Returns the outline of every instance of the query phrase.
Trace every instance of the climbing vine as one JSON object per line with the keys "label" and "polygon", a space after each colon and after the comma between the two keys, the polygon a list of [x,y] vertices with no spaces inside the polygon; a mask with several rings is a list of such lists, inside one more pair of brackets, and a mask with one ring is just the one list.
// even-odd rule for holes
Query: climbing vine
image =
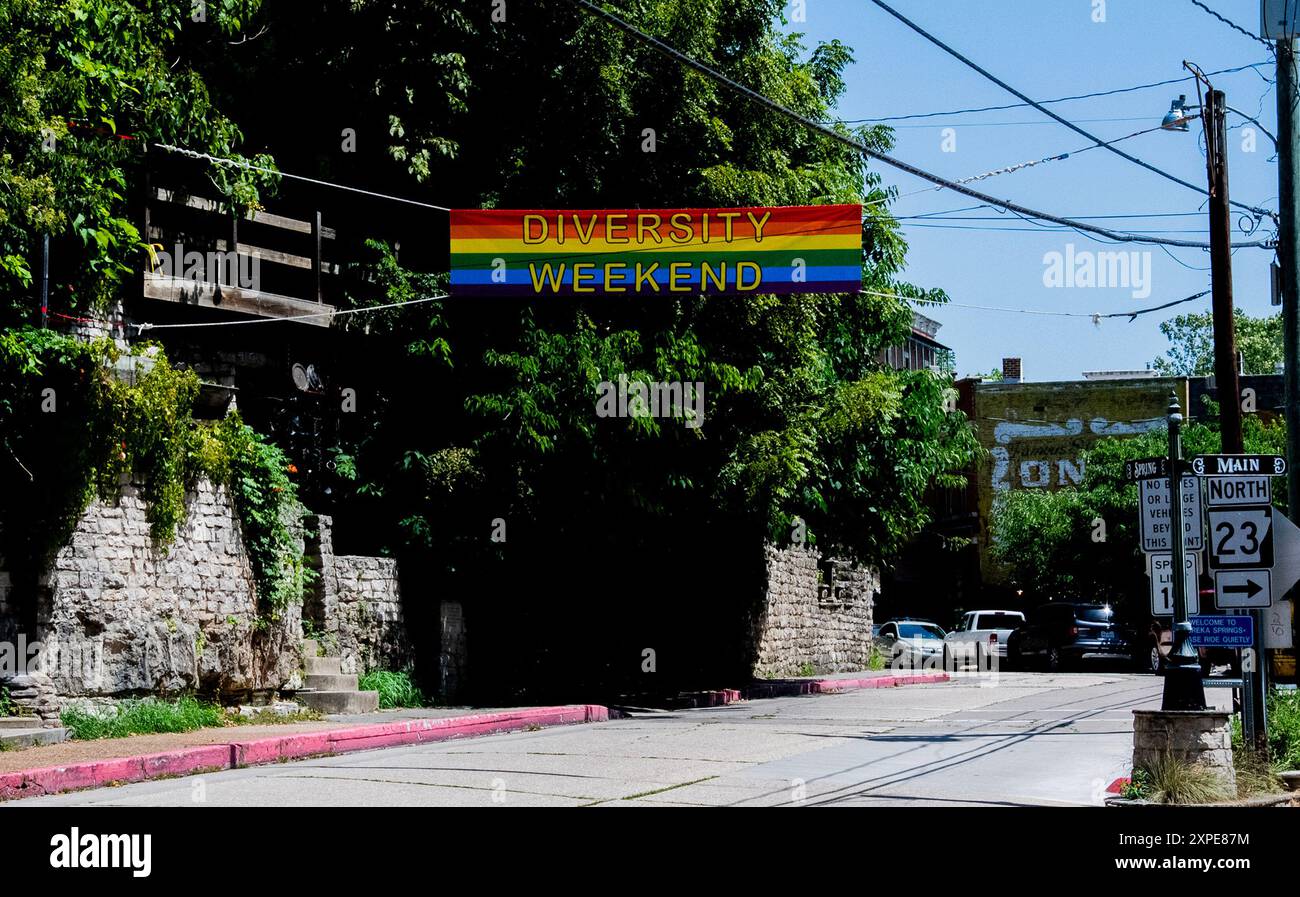
{"label": "climbing vine", "polygon": [[185,515],[185,492],[201,475],[230,488],[258,591],[262,620],[272,619],[300,595],[306,577],[295,527],[299,509],[293,466],[281,450],[265,441],[235,413],[217,422],[195,421],[191,410],[200,387],[196,374],[172,367],[160,347],[145,344],[125,353],[108,340],[83,341],[47,330],[28,328],[0,332],[0,552],[17,584],[33,587],[60,547],[70,539],[79,518],[93,499],[116,500],[132,477],[139,481],[152,536],[159,546],[169,545]]}

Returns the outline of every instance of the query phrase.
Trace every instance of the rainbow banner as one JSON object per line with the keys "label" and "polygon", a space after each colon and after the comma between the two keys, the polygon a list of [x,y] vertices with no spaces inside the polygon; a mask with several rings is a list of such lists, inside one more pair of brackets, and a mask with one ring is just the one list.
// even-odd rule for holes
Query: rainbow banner
{"label": "rainbow banner", "polygon": [[861,205],[826,205],[820,206],[705,209],[549,210],[452,210],[451,215],[451,288],[455,294],[504,296],[795,293],[803,292],[846,293],[861,289]]}

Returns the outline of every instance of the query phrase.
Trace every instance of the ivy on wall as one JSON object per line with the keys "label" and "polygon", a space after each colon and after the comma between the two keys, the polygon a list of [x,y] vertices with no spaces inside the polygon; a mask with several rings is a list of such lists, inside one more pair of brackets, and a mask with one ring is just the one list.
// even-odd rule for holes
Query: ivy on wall
{"label": "ivy on wall", "polygon": [[[307,575],[294,529],[300,511],[290,460],[233,413],[220,422],[196,421],[191,412],[200,384],[194,372],[174,369],[158,346],[142,345],[125,354],[109,340],[82,341],[48,330],[28,328],[0,332],[0,552],[18,589],[33,589],[61,546],[69,540],[83,511],[96,496],[112,502],[133,475],[141,481],[153,540],[163,548],[171,542],[185,515],[185,491],[202,475],[230,490],[257,587],[261,623],[268,622],[300,597]],[[135,376],[117,376],[114,368],[135,369]]]}

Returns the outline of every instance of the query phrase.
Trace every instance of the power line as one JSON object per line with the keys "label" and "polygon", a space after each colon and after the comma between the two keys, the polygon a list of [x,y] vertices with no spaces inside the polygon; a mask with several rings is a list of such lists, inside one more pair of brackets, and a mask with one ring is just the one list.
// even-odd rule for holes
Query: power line
{"label": "power line", "polygon": [[412,305],[449,298],[449,294],[439,294],[400,302],[284,317],[256,318],[243,320],[164,324],[140,323],[130,325],[136,327],[140,335],[149,330],[168,329],[184,329],[272,323],[305,320],[323,317],[333,318],[357,313],[370,312]]}
{"label": "power line", "polygon": [[[923,37],[927,40],[992,82],[1066,127],[1097,144],[1102,144],[1101,139],[1052,111],[1000,79],[895,10],[881,0],[870,0],[875,4]],[[1208,195],[1207,190],[1114,147],[1106,146],[1109,151],[1132,163],[1201,194]],[[1266,215],[1277,221],[1277,214],[1268,210],[1231,200],[1232,205],[1248,210],[1258,215]]]}
{"label": "power line", "polygon": [[1192,3],[1223,23],[1247,37],[1260,43],[1272,49],[1272,45],[1264,38],[1248,30],[1225,17],[1199,0],[1191,0]]}
{"label": "power line", "polygon": [[153,143],[148,145],[168,152],[218,165],[241,168],[322,186],[445,212],[450,212],[450,208],[403,197],[380,193],[360,188],[289,173],[239,160],[224,158],[168,144]]}
{"label": "power line", "polygon": [[[986,204],[1003,208],[1022,215],[1100,235],[1116,242],[1133,242],[1204,249],[1209,248],[1209,243],[1142,236],[1115,231],[1043,212],[986,194],[937,175],[872,148],[864,143],[797,112],[731,79],[714,69],[587,0],[568,0],[573,4],[602,19],[660,52],[759,104],[806,126],[873,159],[930,182],[978,200]],[[1248,243],[1238,243],[1239,247],[1272,248],[1271,241],[1255,241]]]}
{"label": "power line", "polygon": [[[927,303],[923,300],[912,300],[923,306],[933,305],[939,307],[950,306],[975,310],[1045,316],[1066,317],[1080,317],[1090,319],[1097,323],[1104,319],[1127,318],[1131,322],[1140,316],[1162,310],[1202,298],[1210,294],[1212,290],[1206,290],[1196,294],[1156,306],[1139,309],[1127,312],[1105,313],[1093,313],[1054,311],[975,305],[951,302],[947,303]],[[894,294],[864,291],[876,296],[901,298]]]}
{"label": "power line", "polygon": [[[961,109],[942,112],[919,113],[879,118],[849,119],[841,120],[848,124],[873,123],[884,123],[997,111],[1002,111],[1032,107],[1031,102],[1000,105]],[[1106,97],[1125,93],[1178,84],[1194,80],[1193,76],[1177,78],[1128,87],[1038,101],[1045,106],[1086,99]],[[1247,70],[1254,70],[1269,65],[1268,61],[1209,72],[1206,77],[1236,73]]]}

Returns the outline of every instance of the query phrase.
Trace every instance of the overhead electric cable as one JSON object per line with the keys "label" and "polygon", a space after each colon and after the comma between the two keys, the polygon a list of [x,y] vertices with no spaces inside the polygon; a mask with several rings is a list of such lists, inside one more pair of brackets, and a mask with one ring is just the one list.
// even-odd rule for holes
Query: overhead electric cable
{"label": "overhead electric cable", "polygon": [[1200,0],[1191,0],[1192,3],[1223,23],[1245,36],[1262,44],[1271,50],[1272,46],[1269,41],[1228,19],[1218,12],[1208,6]]}
{"label": "overhead electric cable", "polygon": [[[1097,144],[1104,143],[1101,139],[1059,115],[1000,79],[898,12],[881,0],[870,1],[894,17],[930,42],[990,81],[1061,124]],[[1106,146],[1109,151],[1132,163],[1201,194],[1208,195],[1207,190],[1114,147]],[[1269,210],[1230,200],[1230,204],[1262,216],[1266,215],[1277,222],[1278,214]]]}
{"label": "overhead electric cable", "polygon": [[163,324],[141,323],[130,325],[137,328],[139,334],[150,330],[203,328],[296,321],[324,317],[331,318],[366,312],[370,312],[413,305],[449,298],[449,294],[438,294],[405,301],[347,309],[282,317],[257,318],[242,320]]}
{"label": "overhead electric cable", "polygon": [[224,158],[168,144],[150,143],[150,146],[172,153],[214,164],[261,172],[276,176],[373,197],[446,212],[451,210],[447,207],[403,197],[381,193],[351,186],[289,173],[239,160]]}
{"label": "overhead electric cable", "polygon": [[[1209,243],[1203,242],[1147,237],[1110,230],[1037,210],[989,195],[957,183],[876,150],[858,140],[799,113],[731,79],[714,69],[587,0],[568,1],[644,42],[661,53],[724,85],[766,108],[792,119],[871,158],[912,175],[995,206],[1026,216],[1101,235],[1117,242],[1132,242],[1205,249],[1209,249]],[[1247,243],[1238,243],[1239,247],[1272,248],[1272,241],[1254,241]]]}
{"label": "overhead electric cable", "polygon": [[[1009,104],[953,110],[942,112],[919,113],[879,118],[849,119],[842,120],[846,124],[875,123],[884,123],[970,114],[994,111],[1002,111],[1032,107],[1032,103]],[[1172,85],[1194,80],[1194,75],[1128,87],[1038,101],[1043,106],[1086,99],[1106,97],[1119,94]],[[1247,65],[1223,69],[1207,73],[1207,77],[1236,73],[1247,70],[1253,70],[1270,65],[1267,61]]]}

